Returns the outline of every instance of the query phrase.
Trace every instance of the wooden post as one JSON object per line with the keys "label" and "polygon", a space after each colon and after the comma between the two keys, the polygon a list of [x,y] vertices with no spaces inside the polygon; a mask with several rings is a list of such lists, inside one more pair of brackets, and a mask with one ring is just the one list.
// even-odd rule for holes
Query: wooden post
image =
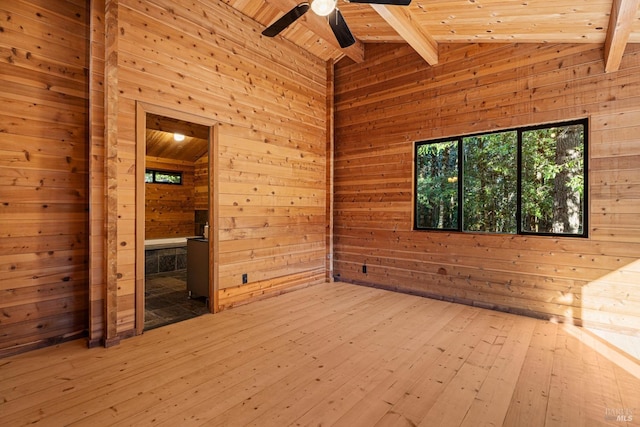
{"label": "wooden post", "polygon": [[118,186],[117,182],[118,128],[118,15],[119,0],[106,0],[105,15],[106,28],[105,73],[105,153],[106,202],[105,211],[106,234],[105,249],[106,271],[105,314],[105,346],[108,347],[119,343],[117,332],[117,218]]}
{"label": "wooden post", "polygon": [[105,66],[105,7],[104,0],[92,0],[90,4],[90,74],[89,83],[90,87],[89,130],[90,139],[89,170],[89,263],[88,332],[88,346],[93,347],[102,343],[104,336],[105,271],[103,214],[105,207],[105,178],[103,167],[105,160],[105,125],[103,81],[103,73]]}
{"label": "wooden post", "polygon": [[211,225],[210,234],[214,237],[209,239],[210,293],[210,312],[216,313],[220,310],[219,303],[219,242],[220,238],[219,201],[219,181],[218,177],[219,165],[219,153],[218,149],[219,135],[219,124],[210,127],[209,138],[209,201],[208,205],[209,219]]}
{"label": "wooden post", "polygon": [[334,165],[333,161],[334,153],[334,61],[327,61],[327,73],[326,126],[327,132],[326,169],[326,268],[326,276],[327,282],[333,282],[333,213],[334,189],[333,185],[334,171]]}

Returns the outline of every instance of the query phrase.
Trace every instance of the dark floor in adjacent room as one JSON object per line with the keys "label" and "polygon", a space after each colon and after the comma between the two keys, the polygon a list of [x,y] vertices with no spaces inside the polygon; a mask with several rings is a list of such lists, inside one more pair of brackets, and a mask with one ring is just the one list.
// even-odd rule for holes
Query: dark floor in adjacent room
{"label": "dark floor in adjacent room", "polygon": [[148,330],[196,317],[209,312],[206,299],[204,297],[190,298],[187,289],[186,277],[187,275],[186,270],[182,270],[172,272],[146,276],[145,287],[145,324],[144,329]]}

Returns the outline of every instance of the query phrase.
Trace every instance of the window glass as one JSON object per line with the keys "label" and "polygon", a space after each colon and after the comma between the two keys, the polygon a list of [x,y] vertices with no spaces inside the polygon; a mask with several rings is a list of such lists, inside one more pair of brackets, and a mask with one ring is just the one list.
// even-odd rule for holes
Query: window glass
{"label": "window glass", "polygon": [[418,147],[417,154],[417,211],[416,216],[417,226],[421,228],[457,229],[458,213],[458,141],[442,142],[422,145]]}
{"label": "window glass", "polygon": [[522,128],[476,135],[455,137],[444,140],[418,142],[415,147],[415,229],[422,229],[519,234],[533,234],[586,237],[587,233],[587,135],[587,119],[549,125]]}
{"label": "window glass", "polygon": [[522,199],[521,203],[522,219],[522,230],[526,232],[564,234],[582,234],[584,211],[584,125],[573,125],[524,131],[522,138]]}
{"label": "window glass", "polygon": [[145,183],[156,183],[167,184],[182,185],[182,172],[172,172],[147,169],[145,172]]}
{"label": "window glass", "polygon": [[169,172],[155,171],[155,183],[181,184],[181,174],[173,172]]}
{"label": "window glass", "polygon": [[516,213],[517,205],[517,135],[516,131],[510,131],[463,138],[464,156],[463,207],[463,231],[470,231],[502,233],[517,233]]}

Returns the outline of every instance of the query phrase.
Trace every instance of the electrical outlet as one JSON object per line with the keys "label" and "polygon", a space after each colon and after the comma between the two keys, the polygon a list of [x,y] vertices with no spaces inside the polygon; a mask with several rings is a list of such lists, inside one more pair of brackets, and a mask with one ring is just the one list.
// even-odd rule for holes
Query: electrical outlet
{"label": "electrical outlet", "polygon": [[245,274],[242,274],[242,284],[247,284],[248,282],[248,277],[247,273],[243,273]]}
{"label": "electrical outlet", "polygon": [[364,265],[362,267],[362,273],[365,274],[367,273],[367,267],[368,266]]}

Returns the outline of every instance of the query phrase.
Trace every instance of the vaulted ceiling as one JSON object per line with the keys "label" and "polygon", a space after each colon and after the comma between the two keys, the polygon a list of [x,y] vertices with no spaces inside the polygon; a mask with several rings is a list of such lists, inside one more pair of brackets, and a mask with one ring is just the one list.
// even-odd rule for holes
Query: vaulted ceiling
{"label": "vaulted ceiling", "polygon": [[[481,42],[486,43],[593,43],[605,46],[605,61],[607,71],[615,71],[618,67],[627,43],[640,43],[640,0],[415,0],[407,7],[349,3],[344,0],[338,0],[338,6],[357,41],[353,46],[345,49],[340,48],[325,20],[310,11],[277,36],[283,37],[325,60],[337,60],[346,56],[360,63],[364,58],[363,42],[409,43],[430,65],[438,63],[437,45],[441,43]],[[266,27],[299,3],[299,0],[226,0],[228,4]]]}
{"label": "vaulted ceiling", "polygon": [[[206,126],[190,123],[180,120],[151,114],[147,114],[146,127],[146,153],[147,157],[170,159],[183,162],[192,163],[208,153],[209,139],[209,128]],[[174,137],[176,133],[180,134],[185,138],[181,141],[176,141]]]}

